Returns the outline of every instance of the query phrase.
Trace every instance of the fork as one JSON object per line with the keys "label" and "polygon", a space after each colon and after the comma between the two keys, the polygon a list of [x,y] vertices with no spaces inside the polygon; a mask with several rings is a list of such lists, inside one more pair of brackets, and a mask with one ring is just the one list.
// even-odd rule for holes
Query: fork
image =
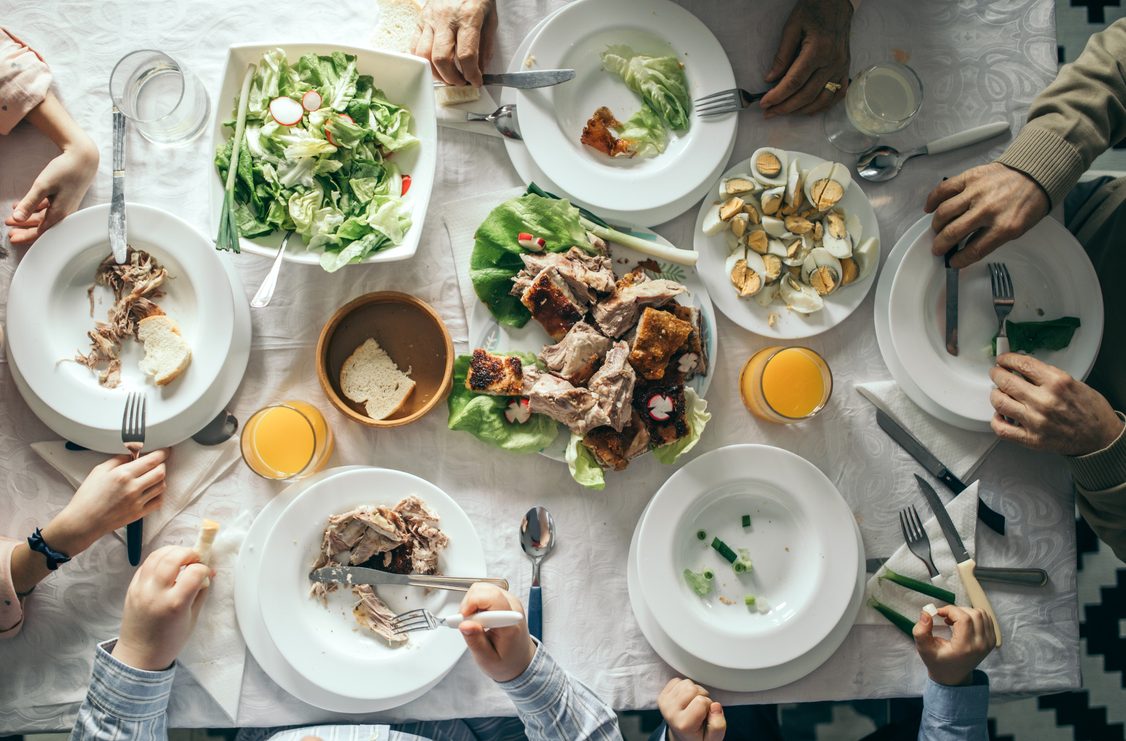
{"label": "fork", "polygon": [[[127,398],[122,421],[122,442],[134,461],[139,457],[145,441],[147,397],[141,392],[130,392]],[[134,567],[140,564],[143,529],[143,519],[138,519],[127,525],[126,536],[127,551],[129,563]]]}
{"label": "fork", "polygon": [[933,562],[930,543],[915,506],[911,505],[899,512],[901,529],[909,550],[925,564],[931,577],[936,577],[939,573]]}
{"label": "fork", "polygon": [[999,328],[996,343],[996,356],[1009,352],[1009,344],[1007,336],[1006,319],[1011,312],[1015,302],[1013,284],[1007,266],[1003,263],[988,263],[990,272],[993,304],[999,323]]}
{"label": "fork", "polygon": [[700,117],[717,116],[732,112],[744,110],[765,96],[769,90],[758,93],[752,93],[740,87],[727,90],[700,97],[693,102],[697,113]]}
{"label": "fork", "polygon": [[506,627],[516,625],[524,620],[523,614],[516,611],[483,611],[467,617],[460,614],[454,614],[444,618],[440,618],[424,608],[419,608],[398,615],[391,620],[392,633],[400,634],[424,630],[432,630],[443,626],[456,629],[462,622],[468,619],[481,625],[486,629]]}

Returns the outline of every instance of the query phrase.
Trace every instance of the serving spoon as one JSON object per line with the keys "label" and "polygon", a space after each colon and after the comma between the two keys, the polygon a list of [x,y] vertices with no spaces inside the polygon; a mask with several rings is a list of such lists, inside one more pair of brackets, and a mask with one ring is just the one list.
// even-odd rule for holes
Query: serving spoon
{"label": "serving spoon", "polygon": [[915,156],[939,154],[975,144],[1009,131],[1009,122],[999,121],[969,129],[955,134],[940,138],[915,149],[902,153],[889,145],[877,145],[858,155],[856,167],[859,177],[874,182],[885,182],[897,176],[905,163]]}
{"label": "serving spoon", "polygon": [[273,265],[249,304],[254,308],[263,308],[269,304],[275,290],[284,256],[288,243],[295,231],[291,230],[285,234],[279,247]]}
{"label": "serving spoon", "polygon": [[530,509],[524,516],[520,526],[520,539],[522,548],[532,561],[533,565],[532,581],[528,603],[528,619],[529,632],[538,640],[542,640],[542,605],[540,581],[540,565],[555,546],[555,528],[552,516],[546,508],[537,506]]}
{"label": "serving spoon", "polygon": [[466,122],[472,122],[481,121],[493,123],[498,132],[507,138],[515,140],[522,141],[522,136],[514,114],[516,109],[515,104],[505,104],[488,114],[470,112],[466,113]]}

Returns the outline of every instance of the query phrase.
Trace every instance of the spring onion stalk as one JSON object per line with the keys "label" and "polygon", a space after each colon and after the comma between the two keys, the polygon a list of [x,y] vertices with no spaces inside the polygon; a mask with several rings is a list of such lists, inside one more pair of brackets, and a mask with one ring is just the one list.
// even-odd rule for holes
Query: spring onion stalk
{"label": "spring onion stalk", "polygon": [[751,527],[751,523],[752,523],[750,515],[742,515],[742,527],[747,528]]}
{"label": "spring onion stalk", "polygon": [[913,631],[914,623],[904,616],[887,606],[881,603],[872,596],[868,601],[868,606],[878,611],[898,628],[907,635],[913,638]]}
{"label": "spring onion stalk", "polygon": [[698,256],[696,252],[658,244],[606,227],[601,226],[584,218],[580,218],[580,222],[588,231],[604,240],[621,245],[653,258],[677,265],[692,267],[696,265]]}
{"label": "spring onion stalk", "polygon": [[696,532],[697,539],[702,541],[707,539],[707,534],[705,530],[701,529]]}
{"label": "spring onion stalk", "polygon": [[738,555],[725,543],[717,537],[712,539],[711,547],[716,551],[726,560],[730,563],[734,563],[738,559]]}
{"label": "spring onion stalk", "polygon": [[217,250],[240,252],[239,233],[236,212],[234,189],[246,119],[250,85],[257,66],[248,65],[241,88],[231,157],[228,168],[216,245]]}
{"label": "spring onion stalk", "polygon": [[698,596],[703,597],[711,593],[713,586],[713,579],[714,575],[709,571],[699,572],[701,573],[694,572],[689,569],[684,569],[683,576],[686,582],[690,587]]}
{"label": "spring onion stalk", "polygon": [[905,576],[886,568],[884,573],[880,574],[879,579],[891,581],[906,588],[937,599],[950,604],[954,604],[957,596],[952,592],[929,583]]}
{"label": "spring onion stalk", "polygon": [[748,607],[753,609],[756,605],[756,597],[753,595],[746,595],[744,598],[744,604]]}

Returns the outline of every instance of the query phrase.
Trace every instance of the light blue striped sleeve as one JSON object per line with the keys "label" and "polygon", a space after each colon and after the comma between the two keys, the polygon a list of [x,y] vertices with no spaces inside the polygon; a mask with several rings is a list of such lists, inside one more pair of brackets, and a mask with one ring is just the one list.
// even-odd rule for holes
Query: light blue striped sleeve
{"label": "light blue striped sleeve", "polygon": [[110,653],[116,643],[116,639],[97,645],[91,681],[86,698],[79,711],[76,723],[70,737],[72,741],[167,741],[167,724],[166,713],[175,671],[175,665],[166,670],[155,672],[136,669],[116,660]]}
{"label": "light blue striped sleeve", "polygon": [[529,741],[557,741],[562,738],[571,741],[620,741],[622,737],[614,712],[586,686],[571,677],[554,661],[541,644],[537,643],[537,650],[530,665],[518,678],[498,684],[515,704],[519,716],[524,725]]}
{"label": "light blue striped sleeve", "polygon": [[924,706],[918,737],[919,741],[988,741],[987,723],[988,717],[989,687],[988,677],[979,669],[972,672],[972,684],[963,686],[948,686],[939,684],[928,678],[923,695]]}

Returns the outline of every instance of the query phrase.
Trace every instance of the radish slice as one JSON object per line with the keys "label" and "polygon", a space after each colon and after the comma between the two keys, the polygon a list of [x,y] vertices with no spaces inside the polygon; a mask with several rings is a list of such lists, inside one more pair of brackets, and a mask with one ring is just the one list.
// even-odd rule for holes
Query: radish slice
{"label": "radish slice", "polygon": [[409,174],[405,174],[401,176],[401,196],[405,196],[411,187],[412,179]]}
{"label": "radish slice", "polygon": [[293,99],[285,96],[281,96],[274,99],[270,102],[269,107],[272,117],[280,124],[286,126],[293,126],[300,122],[304,114],[304,111],[300,103]]}
{"label": "radish slice", "polygon": [[528,250],[535,252],[540,252],[545,249],[546,243],[544,239],[525,232],[520,232],[517,236],[517,241],[520,246]]}
{"label": "radish slice", "polygon": [[[332,122],[331,120],[325,124],[325,136],[328,141],[335,146],[338,143],[333,139],[330,128]],[[348,114],[339,114],[338,118],[345,119],[350,123],[354,123],[354,121]]]}
{"label": "radish slice", "polygon": [[521,398],[516,400],[511,401],[507,406],[504,413],[507,420],[510,424],[524,424],[528,422],[531,416],[529,399],[525,398]]}
{"label": "radish slice", "polygon": [[320,109],[322,102],[322,97],[316,90],[308,90],[302,97],[302,105],[305,110],[310,112]]}
{"label": "radish slice", "polygon": [[669,396],[661,394],[655,394],[648,399],[647,406],[649,415],[654,421],[662,422],[668,420],[674,408],[673,400]]}

